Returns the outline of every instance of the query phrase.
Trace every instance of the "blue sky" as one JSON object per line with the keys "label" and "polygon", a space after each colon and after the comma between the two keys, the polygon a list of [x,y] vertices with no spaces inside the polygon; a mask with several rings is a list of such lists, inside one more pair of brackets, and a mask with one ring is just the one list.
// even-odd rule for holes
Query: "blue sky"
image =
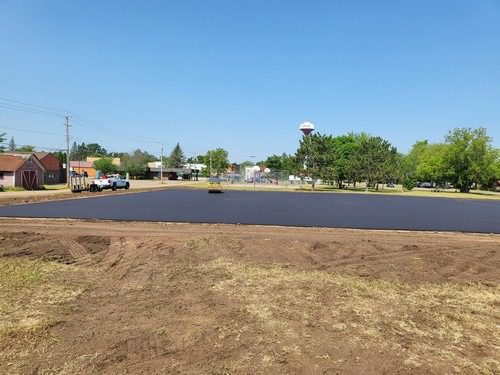
{"label": "blue sky", "polygon": [[[363,131],[386,138],[404,153],[420,138],[438,143],[454,127],[486,127],[496,147],[500,147],[500,1],[241,1],[36,1],[0,0],[0,131],[14,137],[17,143],[56,148],[65,148],[62,112],[55,116],[13,110],[7,99],[66,110],[83,117],[70,119],[72,140],[89,143],[96,142],[113,151],[130,151],[138,147],[159,155],[159,143],[163,142],[168,154],[178,141],[188,157],[216,147],[228,149],[231,161],[260,160],[273,153],[295,153],[300,137],[298,126],[302,121],[312,121],[320,133],[337,135]],[[109,129],[118,130],[113,137]]]}

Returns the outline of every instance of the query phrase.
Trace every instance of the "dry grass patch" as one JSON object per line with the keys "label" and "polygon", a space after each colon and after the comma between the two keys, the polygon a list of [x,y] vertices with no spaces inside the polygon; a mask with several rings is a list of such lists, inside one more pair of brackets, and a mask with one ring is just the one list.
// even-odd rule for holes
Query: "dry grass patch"
{"label": "dry grass patch", "polygon": [[47,331],[58,321],[54,316],[55,308],[78,297],[85,290],[81,287],[68,283],[64,277],[70,270],[70,266],[41,260],[29,260],[25,258],[0,258],[0,362],[11,371],[15,371],[20,364],[20,360],[35,351],[43,352],[56,340]]}
{"label": "dry grass patch", "polygon": [[[264,267],[233,262],[227,259],[219,259],[204,266],[205,270],[223,272],[228,275],[227,279],[216,284],[213,289],[240,301],[247,312],[260,324],[263,332],[272,332],[287,341],[282,351],[310,356],[320,354],[305,346],[301,338],[321,335],[331,339],[330,347],[335,347],[339,340],[371,350],[395,352],[402,356],[405,366],[411,368],[443,366],[449,371],[467,370],[472,372],[493,373],[500,371],[500,339],[498,334],[500,314],[500,287],[493,288],[482,285],[432,284],[427,283],[412,285],[400,282],[391,282],[317,271],[302,271],[275,266]],[[268,354],[261,360],[270,362]]]}

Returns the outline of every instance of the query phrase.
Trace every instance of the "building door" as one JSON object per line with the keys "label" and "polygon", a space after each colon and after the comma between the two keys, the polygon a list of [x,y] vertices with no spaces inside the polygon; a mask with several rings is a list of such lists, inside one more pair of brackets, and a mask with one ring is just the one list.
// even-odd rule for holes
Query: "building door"
{"label": "building door", "polygon": [[24,170],[22,172],[22,186],[27,190],[33,190],[38,188],[38,182],[37,175],[36,171]]}

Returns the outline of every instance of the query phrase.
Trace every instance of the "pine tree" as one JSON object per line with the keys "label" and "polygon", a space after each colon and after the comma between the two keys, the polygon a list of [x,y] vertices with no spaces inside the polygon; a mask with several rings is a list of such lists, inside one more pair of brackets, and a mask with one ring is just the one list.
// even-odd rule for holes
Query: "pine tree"
{"label": "pine tree", "polygon": [[15,151],[16,149],[16,145],[14,140],[14,136],[13,138],[12,136],[8,146],[8,151]]}
{"label": "pine tree", "polygon": [[178,142],[172,151],[169,157],[167,158],[165,163],[167,167],[174,168],[181,168],[183,167],[185,163],[185,159],[184,154],[179,144]]}
{"label": "pine tree", "polygon": [[0,152],[3,152],[5,150],[5,146],[3,144],[4,140],[5,142],[5,137],[6,133],[0,133]]}

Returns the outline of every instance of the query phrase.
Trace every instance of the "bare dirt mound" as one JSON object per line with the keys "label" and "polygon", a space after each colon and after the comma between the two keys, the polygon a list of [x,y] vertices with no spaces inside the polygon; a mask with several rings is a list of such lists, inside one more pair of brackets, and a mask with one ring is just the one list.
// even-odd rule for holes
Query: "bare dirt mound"
{"label": "bare dirt mound", "polygon": [[[0,234],[0,263],[16,283],[0,278],[0,293],[15,285],[16,293],[9,294],[9,308],[0,303],[0,314],[9,325],[0,330],[0,373],[328,373],[494,373],[500,370],[498,323],[500,316],[500,236],[461,234],[199,225],[24,220],[2,220]],[[21,312],[27,301],[30,297],[31,316]],[[26,319],[38,322],[27,326]]]}

